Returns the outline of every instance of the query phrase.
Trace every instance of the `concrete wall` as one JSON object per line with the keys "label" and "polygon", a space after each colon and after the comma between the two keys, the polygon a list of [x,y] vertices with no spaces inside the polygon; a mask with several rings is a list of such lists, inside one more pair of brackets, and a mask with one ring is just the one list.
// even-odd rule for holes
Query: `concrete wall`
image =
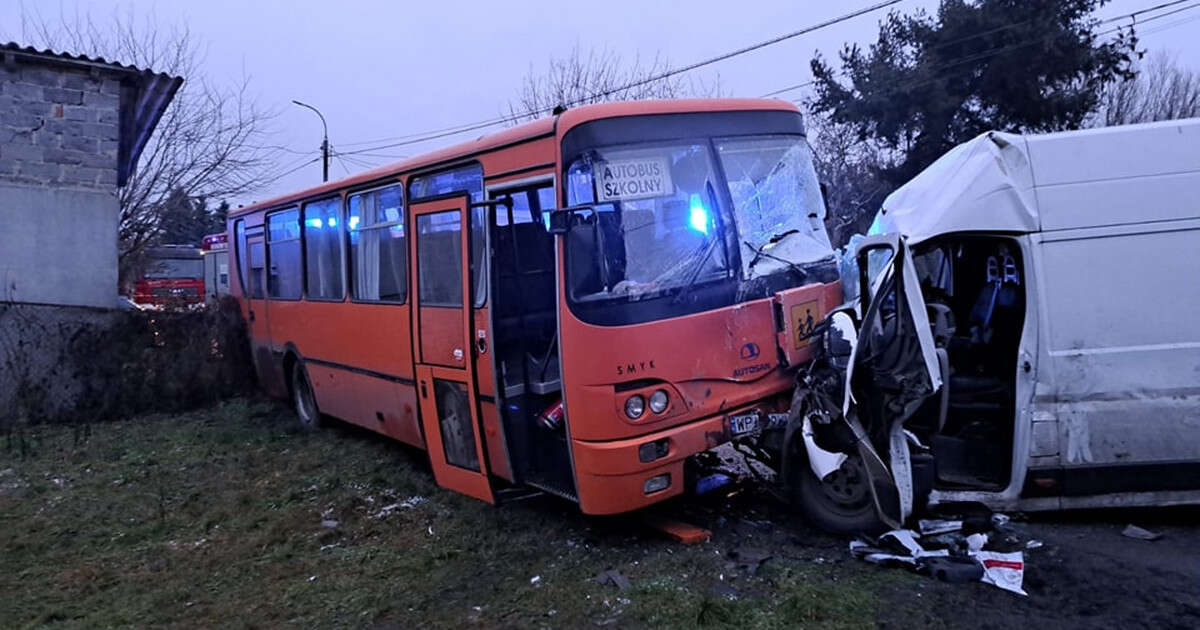
{"label": "concrete wall", "polygon": [[117,188],[120,82],[102,73],[20,60],[10,63],[0,62],[0,281],[0,300],[48,304],[113,307],[117,291],[117,234],[119,215]]}

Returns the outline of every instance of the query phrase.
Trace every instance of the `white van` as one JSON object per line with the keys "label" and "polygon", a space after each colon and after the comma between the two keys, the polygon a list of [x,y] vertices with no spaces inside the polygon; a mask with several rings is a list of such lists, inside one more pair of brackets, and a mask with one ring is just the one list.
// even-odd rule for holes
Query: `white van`
{"label": "white van", "polygon": [[[834,530],[860,530],[877,517],[896,526],[922,502],[981,502],[994,509],[1023,510],[1200,503],[1200,119],[1167,122],[1040,135],[985,134],[952,150],[886,200],[857,256],[864,294],[856,305],[832,316],[833,328],[855,338],[835,409],[798,410],[811,418],[806,448],[792,449],[809,462],[784,475],[793,496],[818,524]],[[797,404],[813,407],[832,398],[798,390]],[[810,374],[800,390],[827,382]]]}

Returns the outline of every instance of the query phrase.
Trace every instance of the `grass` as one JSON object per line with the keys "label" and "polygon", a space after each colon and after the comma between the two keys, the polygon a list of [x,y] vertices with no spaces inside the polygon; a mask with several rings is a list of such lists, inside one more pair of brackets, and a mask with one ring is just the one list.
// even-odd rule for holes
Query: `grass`
{"label": "grass", "polygon": [[[729,553],[750,539],[721,531],[711,543],[686,548],[654,536],[628,519],[587,519],[565,502],[537,499],[496,508],[436,487],[421,454],[349,426],[309,434],[294,428],[290,412],[268,402],[236,400],[205,410],[174,416],[151,416],[84,428],[45,426],[24,430],[20,449],[0,438],[0,625],[8,627],[281,627],[654,627],[858,628],[876,624],[877,594],[904,574],[867,571],[854,565],[815,563],[801,544],[767,537],[773,557],[756,570],[736,566]],[[621,571],[634,585],[624,592],[594,578],[609,568]],[[827,541],[826,555],[845,555],[843,543]]]}

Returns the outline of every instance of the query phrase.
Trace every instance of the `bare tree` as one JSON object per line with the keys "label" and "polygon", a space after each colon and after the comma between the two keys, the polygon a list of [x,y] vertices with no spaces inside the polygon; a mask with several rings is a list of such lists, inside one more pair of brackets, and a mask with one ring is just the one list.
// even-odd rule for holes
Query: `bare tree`
{"label": "bare tree", "polygon": [[523,81],[519,95],[508,103],[512,123],[533,119],[549,113],[556,107],[567,107],[612,101],[716,96],[720,94],[719,77],[709,83],[681,75],[657,78],[670,69],[668,61],[656,55],[648,64],[636,57],[628,65],[619,54],[608,49],[590,50],[584,55],[577,44],[565,57],[549,59],[544,71],[537,71],[532,64]]}
{"label": "bare tree", "polygon": [[1099,109],[1091,121],[1091,126],[1106,126],[1187,118],[1200,116],[1200,74],[1192,70],[1179,65],[1174,54],[1159,51],[1136,67],[1137,73],[1133,78],[1109,84],[1102,95]]}
{"label": "bare tree", "polygon": [[169,195],[179,191],[191,198],[222,199],[250,192],[270,183],[277,171],[278,149],[269,145],[270,123],[275,113],[260,106],[250,91],[250,78],[244,75],[230,84],[213,82],[204,75],[204,48],[184,26],[161,26],[152,14],[139,20],[132,11],[114,12],[108,20],[97,22],[87,15],[47,17],[22,5],[21,35],[25,43],[62,52],[87,55],[185,78],[184,84],[166,111],[140,157],[134,174],[119,192],[120,207],[119,244],[122,279],[135,268],[146,246],[155,242],[163,228],[163,217]]}
{"label": "bare tree", "polygon": [[852,125],[836,123],[827,115],[812,111],[811,106],[805,118],[806,133],[813,148],[815,166],[820,180],[825,187],[827,208],[826,226],[834,246],[843,246],[850,236],[856,233],[865,233],[882,201],[894,188],[879,173],[900,159],[900,155],[891,155],[886,148],[870,141],[861,139]]}

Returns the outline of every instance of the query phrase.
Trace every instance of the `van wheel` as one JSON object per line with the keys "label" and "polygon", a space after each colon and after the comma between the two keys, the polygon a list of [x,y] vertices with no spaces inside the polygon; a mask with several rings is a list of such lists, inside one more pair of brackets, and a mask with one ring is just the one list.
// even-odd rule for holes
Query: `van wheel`
{"label": "van wheel", "polygon": [[791,479],[791,492],[794,505],[800,509],[811,523],[822,530],[837,534],[875,533],[887,528],[876,514],[867,476],[858,455],[849,456],[839,469],[820,481],[813,472],[802,450],[792,466]]}
{"label": "van wheel", "polygon": [[321,416],[304,366],[298,363],[292,368],[292,382],[293,402],[300,425],[305,429],[312,430],[321,426]]}

